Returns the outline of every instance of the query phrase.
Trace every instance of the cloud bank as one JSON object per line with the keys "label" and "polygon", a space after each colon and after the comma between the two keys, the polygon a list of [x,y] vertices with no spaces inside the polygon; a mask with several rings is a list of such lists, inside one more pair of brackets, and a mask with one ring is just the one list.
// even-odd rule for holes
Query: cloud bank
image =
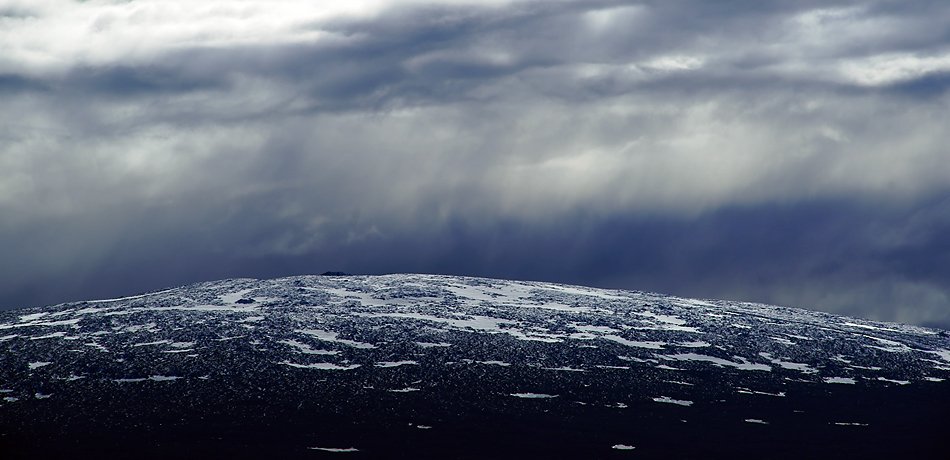
{"label": "cloud bank", "polygon": [[234,276],[266,277],[337,270],[372,273],[415,271],[538,279],[768,302],[919,324],[950,324],[949,146],[950,6],[937,2],[829,2],[409,1],[101,1],[33,0],[0,2],[0,218],[0,301],[8,308],[155,289],[171,284]]}

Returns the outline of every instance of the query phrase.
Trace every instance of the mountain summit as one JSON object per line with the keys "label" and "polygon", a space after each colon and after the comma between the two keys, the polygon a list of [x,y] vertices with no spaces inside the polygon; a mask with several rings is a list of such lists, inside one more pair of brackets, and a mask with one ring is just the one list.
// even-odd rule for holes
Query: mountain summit
{"label": "mountain summit", "polygon": [[270,280],[236,279],[198,284],[122,298],[0,312],[0,450],[5,458],[311,458],[325,455],[366,458],[699,458],[906,457],[947,451],[950,422],[950,337],[945,331],[753,303],[688,299],[637,291],[611,290],[547,283],[433,275],[356,276],[336,273],[332,276],[302,276]]}

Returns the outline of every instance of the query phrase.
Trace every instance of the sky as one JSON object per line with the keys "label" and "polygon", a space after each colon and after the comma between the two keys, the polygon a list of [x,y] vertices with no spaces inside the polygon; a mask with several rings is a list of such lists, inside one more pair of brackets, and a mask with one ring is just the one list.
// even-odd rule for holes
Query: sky
{"label": "sky", "polygon": [[419,272],[549,281],[695,297],[753,301],[950,329],[950,3],[943,1],[626,1],[182,0],[0,0],[0,310],[125,295],[195,282],[236,277],[266,278],[337,271],[359,274]]}

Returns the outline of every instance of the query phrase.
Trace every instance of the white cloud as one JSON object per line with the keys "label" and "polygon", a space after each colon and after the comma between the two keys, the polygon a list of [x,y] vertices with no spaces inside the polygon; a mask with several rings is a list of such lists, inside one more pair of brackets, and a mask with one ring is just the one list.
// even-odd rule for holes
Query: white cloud
{"label": "white cloud", "polygon": [[878,86],[904,82],[936,73],[945,73],[950,71],[950,53],[937,56],[920,57],[910,53],[889,53],[865,58],[844,60],[840,65],[840,72],[847,81],[866,86]]}
{"label": "white cloud", "polygon": [[405,0],[217,0],[197,2],[186,0],[144,0],[130,1],[96,0],[80,2],[69,0],[30,0],[0,2],[0,10],[14,13],[0,19],[0,46],[4,51],[0,64],[0,72],[20,72],[34,74],[65,71],[76,65],[142,64],[171,51],[199,47],[225,48],[238,46],[308,44],[344,41],[348,38],[324,30],[323,26],[333,20],[369,20],[386,11],[411,6],[462,5],[501,6],[512,2],[505,0],[478,1],[460,0],[427,1]]}
{"label": "white cloud", "polygon": [[658,56],[643,64],[642,66],[647,68],[665,71],[693,70],[702,66],[704,59],[700,57],[676,55],[670,56]]}

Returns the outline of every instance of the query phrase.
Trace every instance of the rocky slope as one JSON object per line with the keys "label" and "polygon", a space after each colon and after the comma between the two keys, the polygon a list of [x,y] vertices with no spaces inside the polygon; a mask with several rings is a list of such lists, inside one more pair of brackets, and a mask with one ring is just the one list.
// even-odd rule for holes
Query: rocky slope
{"label": "rocky slope", "polygon": [[537,456],[600,458],[635,455],[640,458],[731,456],[882,456],[945,452],[950,370],[950,335],[943,331],[751,303],[687,299],[634,291],[609,290],[545,283],[430,275],[304,276],[270,280],[237,279],[199,284],[118,299],[81,302],[0,313],[0,450],[16,457],[258,458],[262,455],[304,459],[322,455],[385,458],[487,458]]}

